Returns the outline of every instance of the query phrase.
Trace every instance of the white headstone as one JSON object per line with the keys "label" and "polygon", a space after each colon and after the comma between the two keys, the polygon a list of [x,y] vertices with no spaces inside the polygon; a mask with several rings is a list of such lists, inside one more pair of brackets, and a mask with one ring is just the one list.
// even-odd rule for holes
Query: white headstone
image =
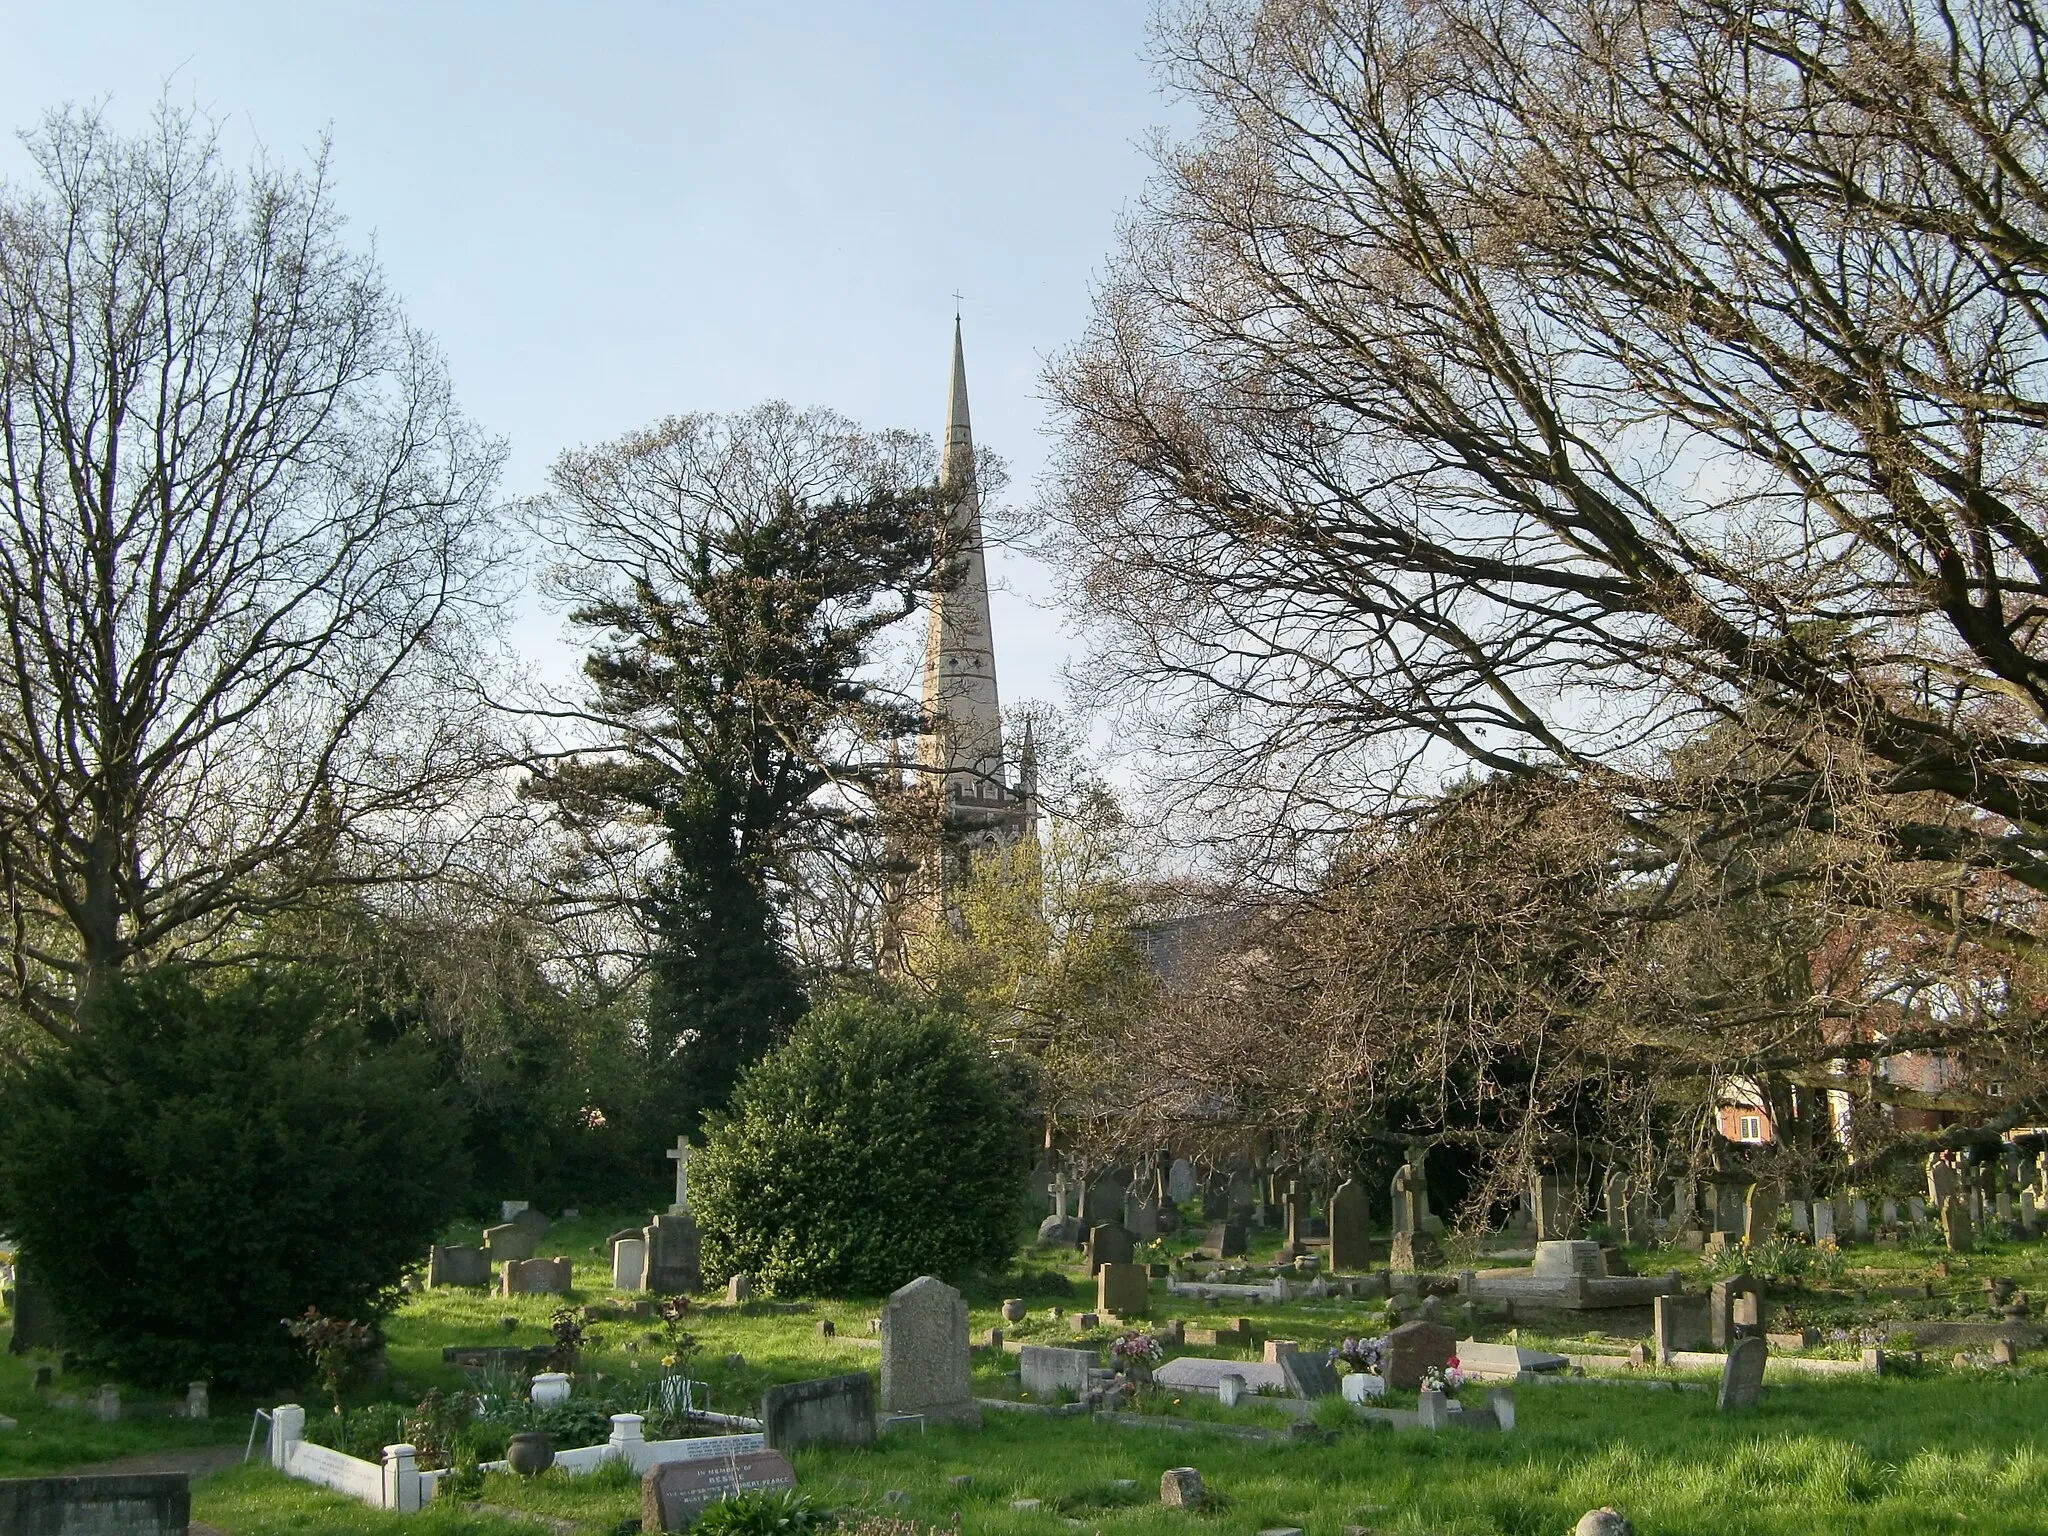
{"label": "white headstone", "polygon": [[1223,1407],[1235,1407],[1246,1394],[1247,1389],[1245,1380],[1242,1374],[1234,1372],[1225,1372],[1217,1378],[1216,1389],[1218,1398]]}
{"label": "white headstone", "polygon": [[642,1288],[645,1276],[647,1245],[644,1239],[619,1239],[612,1248],[612,1288],[619,1290],[637,1291]]}

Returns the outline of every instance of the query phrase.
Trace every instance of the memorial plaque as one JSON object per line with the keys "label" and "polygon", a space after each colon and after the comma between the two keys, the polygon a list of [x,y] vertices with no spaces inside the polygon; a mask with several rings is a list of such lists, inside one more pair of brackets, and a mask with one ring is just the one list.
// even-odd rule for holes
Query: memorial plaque
{"label": "memorial plaque", "polygon": [[728,1497],[756,1491],[794,1488],[796,1481],[792,1465],[777,1451],[762,1450],[721,1457],[662,1463],[650,1469],[642,1478],[642,1531],[678,1532],[687,1528],[704,1509]]}

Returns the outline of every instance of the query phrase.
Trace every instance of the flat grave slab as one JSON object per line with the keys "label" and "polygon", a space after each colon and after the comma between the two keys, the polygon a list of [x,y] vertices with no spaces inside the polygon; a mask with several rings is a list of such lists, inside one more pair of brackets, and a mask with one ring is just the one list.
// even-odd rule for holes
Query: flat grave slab
{"label": "flat grave slab", "polygon": [[1232,1373],[1243,1378],[1248,1392],[1256,1393],[1265,1388],[1284,1393],[1288,1390],[1283,1368],[1277,1363],[1242,1361],[1184,1355],[1159,1367],[1154,1372],[1154,1380],[1164,1386],[1215,1393],[1221,1377]]}

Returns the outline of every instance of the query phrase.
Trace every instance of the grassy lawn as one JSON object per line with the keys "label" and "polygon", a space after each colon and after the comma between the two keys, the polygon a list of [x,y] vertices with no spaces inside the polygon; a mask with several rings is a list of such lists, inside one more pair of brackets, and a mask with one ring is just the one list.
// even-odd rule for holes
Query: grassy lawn
{"label": "grassy lawn", "polygon": [[[1916,1376],[1773,1381],[1756,1413],[1719,1416],[1710,1394],[1585,1385],[1520,1388],[1517,1430],[1508,1436],[1344,1428],[1322,1442],[1248,1443],[1213,1434],[991,1412],[983,1430],[893,1434],[870,1452],[807,1452],[796,1458],[803,1489],[830,1505],[991,1532],[1248,1532],[1283,1524],[1330,1536],[1347,1524],[1409,1535],[1564,1532],[1584,1509],[1613,1502],[1648,1533],[2031,1532],[2044,1528],[2048,1464],[2036,1427],[2048,1419],[2048,1358],[2024,1354],[2017,1370],[1990,1374],[1946,1366],[1951,1349],[1936,1350]],[[1875,1324],[1901,1344],[1917,1325],[1990,1318],[1982,1282],[1993,1274],[2048,1298],[2048,1250],[2005,1244],[1953,1262],[1930,1250],[1851,1249],[1841,1264],[1818,1267],[1775,1303],[1816,1328]],[[692,1374],[710,1383],[713,1407],[750,1413],[766,1383],[878,1366],[868,1324],[878,1300],[728,1308],[707,1298],[690,1323],[702,1347]],[[388,1517],[252,1465],[199,1485],[194,1516],[235,1536],[411,1530],[425,1536],[543,1529],[451,1505],[418,1517]],[[34,1403],[26,1361],[0,1363],[0,1410],[21,1422],[0,1435],[0,1475],[27,1475],[156,1448],[243,1439],[249,1405],[222,1402],[211,1425],[153,1421],[108,1424]],[[558,1298],[505,1298],[448,1290],[413,1297],[389,1323],[389,1397],[407,1402],[467,1379],[439,1359],[445,1344],[542,1343]],[[532,1483],[490,1478],[483,1501],[609,1532],[638,1511],[637,1488],[625,1477],[550,1477]],[[1319,1344],[1381,1327],[1380,1303],[1337,1300],[1271,1305],[1173,1305],[1155,1288],[1159,1311],[1196,1321],[1249,1314],[1260,1335]],[[1029,1275],[969,1288],[976,1333],[998,1324],[1002,1296],[1026,1293],[1033,1317],[1010,1335],[1071,1338],[1070,1323],[1044,1316],[1055,1305],[1072,1315],[1093,1302],[1067,1255],[1029,1255]],[[650,1321],[598,1322],[580,1374],[629,1384],[654,1374]],[[628,1219],[615,1213],[555,1227],[540,1249],[575,1260],[576,1304],[609,1300],[602,1241]],[[1595,1314],[1523,1325],[1524,1342],[1582,1347],[1633,1343],[1641,1332]],[[1201,1515],[1162,1510],[1156,1500],[1162,1470],[1196,1465],[1220,1500]],[[1274,1409],[1160,1404],[1183,1417],[1283,1424]],[[1013,1356],[977,1350],[977,1391],[1006,1396]],[[1636,1255],[1639,1269],[1677,1268],[1700,1281],[1698,1258],[1661,1252]],[[75,1378],[60,1385],[83,1396],[97,1382]],[[1931,1283],[1936,1295],[1885,1296]],[[1033,1512],[1009,1507],[1024,1497],[1043,1501]]]}

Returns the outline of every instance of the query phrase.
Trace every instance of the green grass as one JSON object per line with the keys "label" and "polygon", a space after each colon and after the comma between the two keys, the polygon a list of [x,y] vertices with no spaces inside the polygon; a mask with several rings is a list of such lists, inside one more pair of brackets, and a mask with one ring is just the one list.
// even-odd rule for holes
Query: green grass
{"label": "green grass", "polygon": [[[1567,1531],[1582,1511],[1608,1502],[1624,1509],[1647,1536],[1817,1536],[1817,1532],[2039,1531],[2048,1502],[2048,1457],[2034,1428],[2048,1418],[2048,1359],[2024,1356],[2021,1370],[1989,1376],[1947,1369],[1943,1352],[1918,1378],[1773,1381],[1755,1414],[1719,1416],[1710,1394],[1578,1385],[1520,1389],[1518,1430],[1507,1436],[1344,1429],[1326,1443],[1248,1444],[1217,1435],[990,1412],[983,1430],[892,1435],[870,1452],[809,1452],[796,1457],[802,1487],[824,1505],[903,1516],[927,1525],[1030,1536],[1067,1536],[1070,1519],[1101,1533],[1195,1532],[1231,1536],[1281,1524],[1328,1536],[1347,1524],[1408,1536],[1518,1536]],[[1961,1318],[1988,1320],[1981,1281],[1995,1273],[2048,1300],[2048,1249],[2004,1244],[1933,1272],[1939,1253],[1861,1248],[1789,1300],[1800,1321],[1823,1327],[1871,1316],[1896,1329]],[[792,1313],[765,1302],[734,1310],[706,1299],[691,1324],[703,1347],[693,1374],[711,1382],[714,1406],[747,1413],[769,1382],[878,1366],[867,1324],[879,1300],[821,1302]],[[201,1484],[194,1516],[236,1536],[405,1530],[422,1536],[538,1530],[452,1506],[402,1520],[251,1466]],[[24,1361],[0,1363],[0,1410],[22,1421],[0,1437],[0,1475],[25,1475],[159,1447],[243,1439],[247,1406],[225,1403],[213,1425],[148,1422],[109,1425],[33,1403]],[[444,1291],[413,1297],[389,1323],[391,1394],[407,1400],[466,1379],[439,1359],[444,1344],[540,1343],[558,1300]],[[484,1500],[608,1532],[638,1510],[637,1491],[622,1478],[489,1479]],[[1173,1306],[1189,1322],[1248,1314],[1262,1337],[1293,1337],[1310,1347],[1376,1328],[1379,1304],[1333,1300],[1282,1305]],[[973,1329],[997,1325],[1003,1296],[1025,1293],[1035,1318],[1027,1333],[1059,1339],[1067,1327],[1036,1321],[1053,1304],[1072,1315],[1093,1301],[1071,1257],[1032,1254],[1025,1268],[1068,1277],[1066,1296],[1035,1293],[1014,1277],[969,1287]],[[574,1260],[578,1302],[607,1299],[603,1238],[628,1220],[613,1214],[555,1227],[540,1250]],[[641,1341],[651,1322],[597,1324],[582,1374],[645,1379],[658,1349]],[[1522,1328],[1526,1343],[1621,1347],[1639,1337],[1595,1316]],[[1222,1503],[1199,1516],[1158,1508],[1159,1473],[1178,1464],[1198,1466]],[[1204,1398],[1158,1405],[1181,1418],[1284,1425],[1278,1411],[1254,1404],[1229,1414]],[[976,1351],[976,1391],[999,1395],[1014,1357]],[[1639,1254],[1637,1268],[1703,1277],[1694,1255]],[[1936,1299],[1858,1300],[1865,1291],[1933,1280]],[[1012,1511],[1017,1498],[1043,1499],[1037,1512]],[[820,1318],[835,1322],[835,1338],[816,1334]]]}

